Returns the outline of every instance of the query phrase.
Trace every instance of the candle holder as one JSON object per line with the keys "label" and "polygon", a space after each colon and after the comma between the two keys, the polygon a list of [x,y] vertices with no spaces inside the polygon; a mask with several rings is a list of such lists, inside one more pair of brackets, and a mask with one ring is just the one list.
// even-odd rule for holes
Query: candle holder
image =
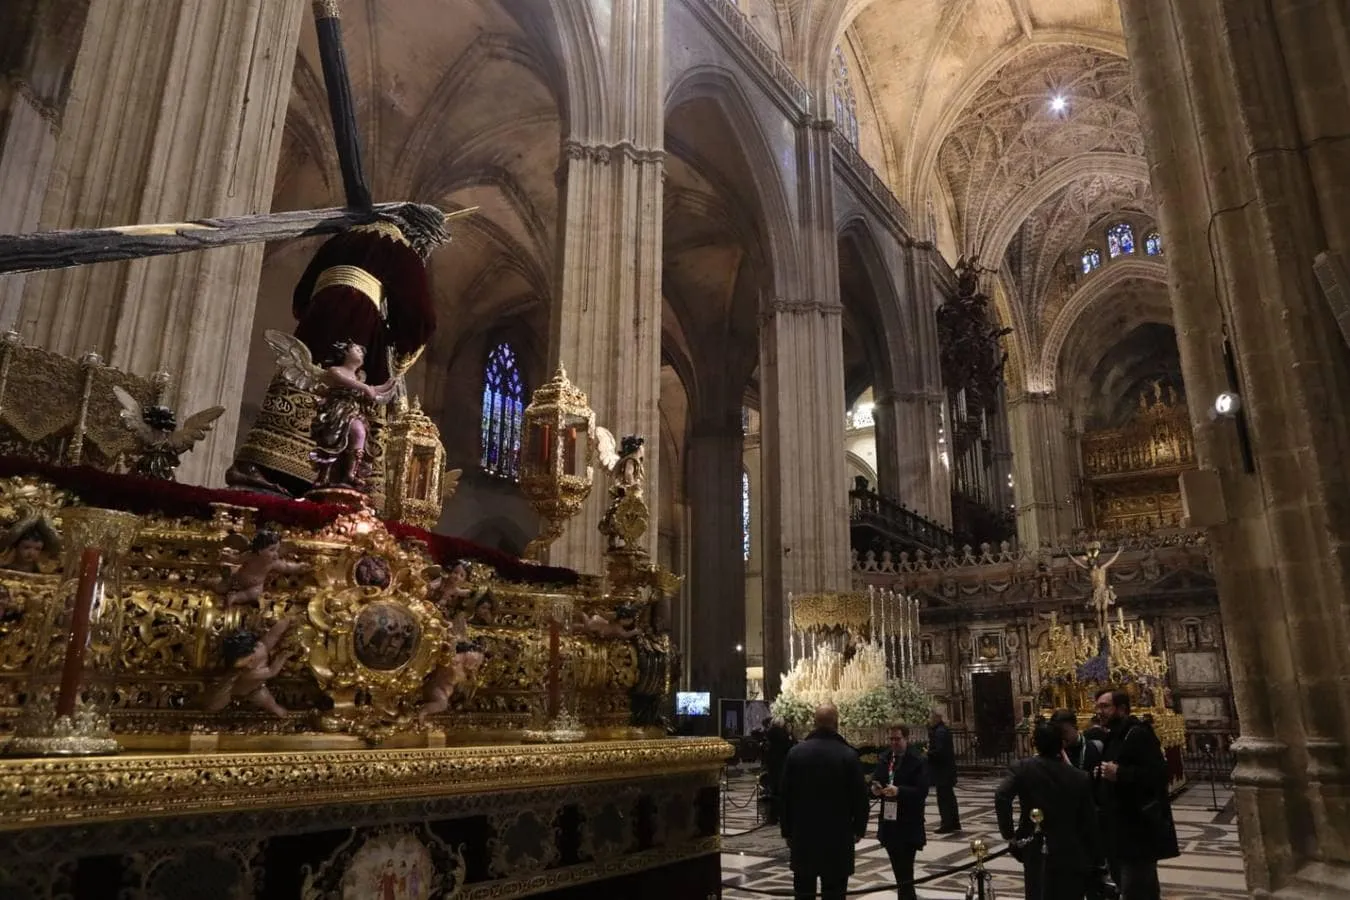
{"label": "candle holder", "polygon": [[523,414],[523,434],[520,468],[520,489],[546,524],[544,530],[526,547],[525,558],[542,561],[552,543],[562,536],[565,524],[579,513],[592,488],[594,474],[592,465],[594,416],[585,393],[572,384],[560,364],[553,378],[536,390]]}
{"label": "candle holder", "polygon": [[574,599],[566,594],[541,598],[537,613],[544,630],[544,645],[547,653],[546,690],[544,713],[546,721],[542,728],[526,730],[522,736],[525,743],[577,743],[585,740],[586,735],[583,725],[567,710],[563,680],[563,645],[565,636],[569,631],[575,611]]}
{"label": "candle holder", "polygon": [[441,516],[444,498],[445,453],[436,424],[423,412],[417,397],[410,402],[400,403],[389,431],[386,455],[388,470],[386,481],[386,517],[428,530],[435,527]]}
{"label": "candle holder", "polygon": [[91,507],[70,507],[61,512],[65,548],[62,580],[51,603],[46,605],[36,639],[24,710],[4,751],[8,755],[43,756],[109,755],[122,749],[111,733],[109,719],[117,688],[115,678],[121,651],[123,605],[121,582],[122,561],[140,529],[140,518],[130,513]]}

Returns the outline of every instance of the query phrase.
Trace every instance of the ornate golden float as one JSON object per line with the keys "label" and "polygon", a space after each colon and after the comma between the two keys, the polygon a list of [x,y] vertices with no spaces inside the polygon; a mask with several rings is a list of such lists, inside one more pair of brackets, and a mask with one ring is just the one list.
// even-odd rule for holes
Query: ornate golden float
{"label": "ornate golden float", "polygon": [[[303,809],[324,805],[327,825],[344,829],[347,849],[316,855],[299,897],[327,896],[368,845],[445,880],[445,897],[515,897],[698,859],[698,884],[716,883],[716,772],[728,749],[722,741],[666,738],[674,655],[665,607],[681,580],[651,562],[640,545],[648,516],[630,466],[601,529],[611,540],[604,579],[524,561],[423,529],[438,518],[447,474],[436,428],[413,401],[398,411],[384,437],[390,462],[382,505],[337,505],[194,487],[118,473],[146,449],[127,433],[110,390],[116,384],[146,406],[159,403],[165,379],[141,380],[88,360],[74,362],[26,346],[10,335],[0,346],[0,490],[0,749],[0,855],[27,862],[19,870],[0,865],[0,888],[43,889],[36,874],[76,865],[81,847],[41,861],[17,845],[19,830],[87,823],[104,849],[166,838],[147,819],[203,814],[227,833],[227,808],[251,815],[264,845],[308,823]],[[590,488],[594,416],[561,372],[528,421],[556,418],[562,440],[542,449],[529,487],[550,513],[544,541],[559,534]],[[487,824],[466,843],[488,854],[488,870],[463,861],[463,847],[409,821],[457,821],[483,815]],[[41,393],[52,402],[40,421],[3,398],[46,378],[69,380]],[[235,861],[241,885],[261,877],[258,864]],[[240,575],[251,559],[266,571],[256,585]]]}
{"label": "ornate golden float", "polygon": [[1043,717],[1060,708],[1077,711],[1080,730],[1085,730],[1095,723],[1094,700],[1102,690],[1123,689],[1130,696],[1132,709],[1135,714],[1150,721],[1168,757],[1173,790],[1180,788],[1186,779],[1181,761],[1185,740],[1185,719],[1166,705],[1163,693],[1167,664],[1164,657],[1153,652],[1152,635],[1141,622],[1125,620],[1123,611],[1117,610],[1116,622],[1104,621],[1102,630],[1083,625],[1060,624],[1055,613],[1037,661],[1043,687]]}

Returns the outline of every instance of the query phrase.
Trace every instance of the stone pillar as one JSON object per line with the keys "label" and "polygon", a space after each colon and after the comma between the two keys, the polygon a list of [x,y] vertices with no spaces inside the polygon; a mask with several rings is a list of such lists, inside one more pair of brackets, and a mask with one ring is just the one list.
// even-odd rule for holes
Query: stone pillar
{"label": "stone pillar", "polygon": [[878,479],[883,486],[880,492],[902,502],[910,508],[932,520],[946,524],[950,524],[950,504],[949,489],[935,484],[933,465],[938,453],[937,433],[938,417],[932,413],[933,398],[920,392],[903,392],[878,395],[874,415],[876,419],[878,463]]}
{"label": "stone pillar", "polygon": [[845,413],[841,310],[833,216],[830,129],[815,122],[798,128],[799,201],[802,248],[798,255],[799,283],[777,285],[781,296],[765,300],[760,331],[761,388],[764,460],[764,654],[766,697],[775,697],[786,660],[787,625],[784,604],[787,592],[846,590],[850,586],[847,489],[843,422]]}
{"label": "stone pillar", "polygon": [[1071,533],[1074,517],[1068,501],[1072,492],[1069,456],[1064,437],[1065,417],[1055,395],[1050,393],[1024,393],[1008,401],[1008,417],[1013,466],[1018,540],[1023,549],[1033,549],[1043,544],[1055,545]]}
{"label": "stone pillar", "polygon": [[[1199,465],[1217,480],[1223,501],[1194,512],[1220,523],[1209,529],[1240,730],[1234,781],[1249,889],[1255,897],[1343,896],[1350,892],[1350,810],[1347,806],[1347,719],[1344,686],[1350,682],[1346,552],[1350,537],[1347,423],[1333,412],[1350,406],[1350,359],[1312,268],[1317,253],[1350,254],[1350,75],[1344,49],[1350,14],[1343,0],[1272,0],[1260,4],[1194,3],[1189,0],[1121,0],[1123,20],[1169,268],[1169,283]],[[1207,414],[1216,394],[1233,388],[1242,393],[1251,452],[1250,465],[1244,458],[1237,421]],[[1232,349],[1238,384],[1230,384],[1224,360],[1225,340]]]}
{"label": "stone pillar", "polygon": [[[559,293],[550,325],[550,362],[564,364],[572,381],[587,393],[598,423],[618,436],[637,433],[646,439],[647,501],[653,506],[659,499],[659,382],[660,376],[664,49],[663,0],[637,0],[595,17],[610,29],[602,38],[612,49],[604,67],[605,97],[614,105],[603,118],[610,133],[564,141],[560,173],[562,217]],[[597,527],[607,503],[603,472],[597,471],[597,485],[585,507],[550,551],[550,563],[593,573],[602,571],[603,541]],[[658,529],[651,527],[646,536],[647,550],[655,554]],[[574,96],[573,104],[588,101]]]}
{"label": "stone pillar", "polygon": [[[44,230],[165,222],[266,212],[270,205],[300,26],[306,6],[301,0],[171,3],[147,0],[91,0],[38,225]],[[21,292],[6,293],[0,326],[16,328],[29,341],[72,357],[95,349],[113,366],[141,375],[167,370],[175,381],[171,400],[184,415],[219,403],[227,408],[212,434],[186,459],[178,477],[186,482],[219,482],[231,459],[263,251],[262,243],[205,252],[78,268],[28,276]]]}
{"label": "stone pillar", "polygon": [[694,422],[687,452],[689,477],[688,491],[691,514],[691,635],[685,650],[693,689],[711,691],[715,711],[718,699],[738,699],[746,696],[745,650],[736,651],[736,645],[746,646],[745,564],[742,551],[741,494],[744,459],[739,408],[731,415]]}
{"label": "stone pillar", "polygon": [[[915,502],[913,498],[913,487],[904,476],[902,457],[905,432],[899,419],[895,395],[882,390],[880,385],[874,385],[872,411],[876,458],[877,483],[873,486],[879,493],[912,506]],[[847,486],[852,489],[851,483]]]}

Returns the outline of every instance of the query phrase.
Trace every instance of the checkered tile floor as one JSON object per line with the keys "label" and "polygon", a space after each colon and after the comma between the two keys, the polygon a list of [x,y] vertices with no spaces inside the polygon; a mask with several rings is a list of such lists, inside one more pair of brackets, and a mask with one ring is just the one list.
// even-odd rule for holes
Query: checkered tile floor
{"label": "checkered tile floor", "polygon": [[[1210,784],[1197,781],[1172,802],[1183,855],[1159,864],[1164,900],[1236,900],[1247,896],[1231,790],[1219,785],[1212,799]],[[725,900],[750,900],[767,896],[736,887],[764,890],[791,890],[791,878],[786,851],[776,826],[763,826],[754,803],[754,771],[729,774],[724,802],[722,864]],[[1005,846],[998,836],[992,794],[996,778],[964,778],[956,790],[964,829],[960,835],[932,836],[919,856],[915,874],[921,876],[970,862],[969,842],[979,836],[995,851]],[[851,891],[894,882],[885,851],[874,840],[875,816],[869,835],[857,846],[856,871],[850,882]],[[1023,892],[1020,865],[1008,856],[990,862],[999,900],[1020,900]],[[969,874],[948,875],[918,888],[920,900],[964,900]],[[894,900],[894,890],[855,895],[868,900]],[[930,798],[929,828],[935,828],[936,811]]]}

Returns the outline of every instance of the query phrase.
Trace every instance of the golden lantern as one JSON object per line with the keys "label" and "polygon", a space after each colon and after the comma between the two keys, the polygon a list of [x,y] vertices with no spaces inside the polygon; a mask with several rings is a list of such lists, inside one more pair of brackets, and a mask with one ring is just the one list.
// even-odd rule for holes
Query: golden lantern
{"label": "golden lantern", "polygon": [[549,546],[561,536],[566,522],[578,514],[593,485],[592,444],[595,417],[585,394],[569,381],[560,364],[554,377],[536,390],[523,414],[523,436],[520,460],[520,488],[545,523],[543,531],[526,547],[525,558],[542,561]]}
{"label": "golden lantern", "polygon": [[387,475],[385,480],[386,518],[429,530],[439,522],[445,493],[442,486],[445,463],[445,451],[435,424],[423,411],[419,399],[415,398],[410,403],[401,405],[389,430],[386,447]]}

